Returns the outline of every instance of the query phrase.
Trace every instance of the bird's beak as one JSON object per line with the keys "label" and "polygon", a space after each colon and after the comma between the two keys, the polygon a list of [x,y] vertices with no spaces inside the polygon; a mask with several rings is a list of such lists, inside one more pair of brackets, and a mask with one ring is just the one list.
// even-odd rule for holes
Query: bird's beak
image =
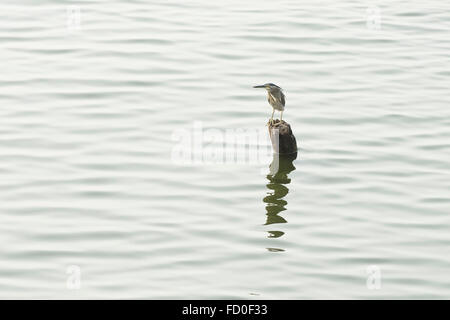
{"label": "bird's beak", "polygon": [[253,86],[253,88],[265,88],[265,86],[263,85],[256,85],[258,86]]}

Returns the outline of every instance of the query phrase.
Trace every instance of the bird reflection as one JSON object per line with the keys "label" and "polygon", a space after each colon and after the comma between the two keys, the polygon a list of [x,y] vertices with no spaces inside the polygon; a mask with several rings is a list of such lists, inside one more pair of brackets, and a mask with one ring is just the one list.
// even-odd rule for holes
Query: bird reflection
{"label": "bird reflection", "polygon": [[[286,210],[287,201],[282,199],[288,194],[289,190],[287,186],[292,180],[287,175],[295,169],[293,162],[297,157],[297,153],[285,155],[279,154],[273,154],[273,160],[269,168],[271,172],[266,176],[270,183],[266,184],[269,191],[267,196],[263,200],[266,204],[266,211],[267,219],[265,225],[268,225],[280,223],[288,223],[279,213]],[[285,233],[281,231],[268,231],[269,235],[268,238],[279,238]]]}

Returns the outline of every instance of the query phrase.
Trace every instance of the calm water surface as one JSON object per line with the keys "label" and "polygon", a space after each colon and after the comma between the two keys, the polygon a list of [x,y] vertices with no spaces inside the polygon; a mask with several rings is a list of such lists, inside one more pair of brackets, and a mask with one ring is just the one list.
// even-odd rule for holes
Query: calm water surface
{"label": "calm water surface", "polygon": [[[3,2],[0,6],[0,55],[2,63],[0,90],[0,298],[240,298],[244,299],[389,298],[450,298],[450,67],[450,4],[445,1],[377,1],[375,9],[360,1],[88,1],[66,2],[51,0]],[[263,92],[251,86],[271,81],[283,87],[287,98],[285,117],[294,130],[300,149],[296,160],[281,158],[279,172],[268,171],[272,158],[256,163],[204,163],[188,165],[173,162],[174,132],[178,129],[192,130],[197,120],[205,129],[228,130],[243,128],[262,131],[271,112]],[[81,289],[69,290],[66,285],[68,265],[81,267]],[[381,288],[369,290],[367,269],[376,266],[381,274]]]}

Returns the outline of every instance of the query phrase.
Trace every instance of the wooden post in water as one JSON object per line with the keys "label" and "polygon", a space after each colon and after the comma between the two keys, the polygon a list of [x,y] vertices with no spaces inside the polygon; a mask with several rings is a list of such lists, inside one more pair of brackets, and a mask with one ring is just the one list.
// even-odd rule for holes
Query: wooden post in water
{"label": "wooden post in water", "polygon": [[296,139],[292,132],[291,128],[289,124],[283,120],[276,119],[271,124],[269,120],[268,127],[269,133],[273,148],[274,152],[281,154],[292,154],[297,152],[297,148]]}

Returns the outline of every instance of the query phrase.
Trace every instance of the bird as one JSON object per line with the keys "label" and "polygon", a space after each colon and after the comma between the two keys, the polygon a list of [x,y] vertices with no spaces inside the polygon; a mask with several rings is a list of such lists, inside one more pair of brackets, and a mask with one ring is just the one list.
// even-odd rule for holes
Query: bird
{"label": "bird", "polygon": [[281,123],[282,119],[283,112],[285,108],[285,96],[282,90],[282,88],[272,83],[267,83],[263,85],[257,85],[252,88],[264,88],[267,90],[268,96],[268,101],[271,106],[272,106],[273,110],[270,122],[272,125],[275,110],[279,110],[281,113],[280,117],[280,121]]}

